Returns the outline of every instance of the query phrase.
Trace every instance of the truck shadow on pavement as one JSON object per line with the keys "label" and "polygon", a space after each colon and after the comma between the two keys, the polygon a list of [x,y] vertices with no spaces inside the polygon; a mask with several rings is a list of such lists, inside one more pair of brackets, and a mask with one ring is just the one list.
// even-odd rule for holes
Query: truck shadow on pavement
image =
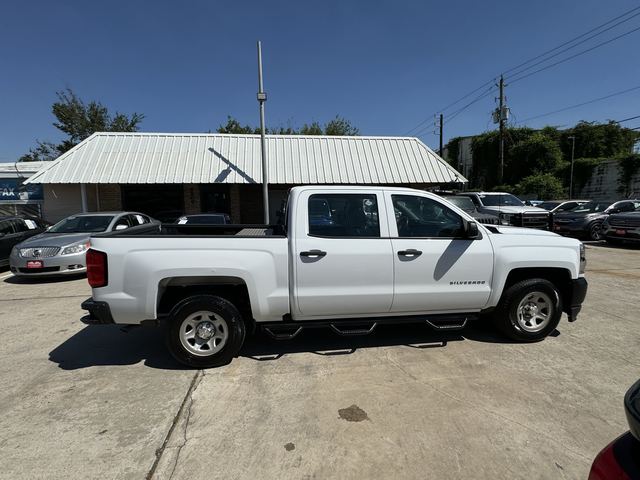
{"label": "truck shadow on pavement", "polygon": [[71,281],[80,279],[86,276],[83,272],[79,274],[71,274],[67,275],[36,277],[16,276],[14,275],[4,279],[4,283],[15,284],[30,284],[53,283],[58,283]]}
{"label": "truck shadow on pavement", "polygon": [[[349,355],[361,349],[394,346],[401,346],[418,349],[431,349],[444,348],[451,342],[468,340],[472,341],[499,344],[515,343],[501,336],[489,326],[476,323],[460,331],[435,331],[423,324],[382,325],[373,333],[367,336],[342,337],[327,329],[311,329],[290,340],[276,340],[261,332],[248,336],[239,355],[257,361],[275,361],[286,355],[309,353],[324,356]],[[55,363],[63,370],[73,370],[97,366],[125,366],[144,362],[145,366],[158,369],[173,370],[189,369],[173,359],[164,345],[164,328],[140,327],[125,332],[118,326],[112,325],[86,326],[49,353],[49,360]],[[560,332],[554,331],[551,336],[558,336]]]}

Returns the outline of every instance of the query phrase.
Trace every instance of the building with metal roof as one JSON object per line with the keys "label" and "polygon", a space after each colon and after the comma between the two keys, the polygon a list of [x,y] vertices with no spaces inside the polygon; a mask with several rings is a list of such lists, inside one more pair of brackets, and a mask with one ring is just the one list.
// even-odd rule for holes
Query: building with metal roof
{"label": "building with metal roof", "polygon": [[49,162],[40,161],[38,162],[22,162],[0,163],[0,216],[5,215],[14,215],[21,214],[34,215],[38,216],[42,214],[43,194],[43,186],[38,184],[29,185],[25,185],[27,179],[34,174],[45,167]]}
{"label": "building with metal roof", "polygon": [[[259,221],[259,190],[262,179],[259,135],[164,133],[96,133],[41,169],[25,183],[45,185],[45,213],[54,220],[68,211],[75,203],[78,210],[131,209],[153,214],[182,210],[187,213],[228,209],[235,221]],[[400,185],[420,187],[467,182],[465,178],[417,138],[401,137],[266,135],[268,178],[276,205],[289,187],[302,184],[361,184]],[[62,208],[48,208],[48,199],[75,199]],[[258,217],[252,215],[251,203],[257,203]]]}

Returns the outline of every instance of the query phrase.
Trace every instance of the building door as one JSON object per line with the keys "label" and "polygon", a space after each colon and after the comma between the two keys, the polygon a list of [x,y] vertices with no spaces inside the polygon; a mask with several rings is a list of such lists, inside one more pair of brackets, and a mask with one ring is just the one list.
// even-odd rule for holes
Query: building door
{"label": "building door", "polygon": [[143,185],[136,184],[134,185],[122,185],[122,203],[124,211],[133,211],[143,213],[164,222],[173,222],[184,213],[184,192],[183,185],[171,184],[165,184]]}

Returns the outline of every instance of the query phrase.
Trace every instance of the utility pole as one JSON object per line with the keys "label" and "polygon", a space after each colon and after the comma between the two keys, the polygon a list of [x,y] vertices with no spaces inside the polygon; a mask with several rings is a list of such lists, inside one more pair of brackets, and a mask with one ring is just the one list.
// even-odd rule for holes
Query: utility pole
{"label": "utility pole", "polygon": [[503,180],[504,170],[504,131],[505,121],[506,117],[504,109],[504,82],[503,75],[501,75],[499,85],[499,92],[500,96],[499,101],[499,109],[498,113],[499,123],[499,162],[500,160],[498,179],[498,184],[502,184]]}
{"label": "utility pole", "polygon": [[261,42],[257,41],[258,61],[258,84],[259,89],[257,95],[257,99],[259,103],[261,139],[261,152],[262,168],[263,190],[264,224],[269,225],[269,209],[268,186],[268,177],[266,152],[265,129],[265,125],[264,104],[267,98],[266,94],[263,87],[262,56]]}
{"label": "utility pole", "polygon": [[566,138],[573,140],[572,141],[571,160],[570,173],[569,199],[573,199],[573,181],[574,163],[575,141],[575,136],[571,136]]}
{"label": "utility pole", "polygon": [[442,158],[443,154],[443,114],[441,113],[439,117],[439,154]]}

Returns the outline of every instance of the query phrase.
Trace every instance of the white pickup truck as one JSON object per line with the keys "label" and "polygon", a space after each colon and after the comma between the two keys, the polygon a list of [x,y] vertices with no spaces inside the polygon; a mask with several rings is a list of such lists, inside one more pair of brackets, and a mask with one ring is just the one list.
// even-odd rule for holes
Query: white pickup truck
{"label": "white pickup truck", "polygon": [[229,363],[240,351],[246,334],[261,328],[277,339],[291,339],[304,328],[329,327],[342,335],[370,334],[379,323],[423,322],[437,329],[462,329],[469,319],[490,319],[509,338],[525,342],[542,340],[557,327],[563,311],[574,321],[586,294],[584,246],[578,241],[544,231],[511,227],[480,225],[460,209],[434,194],[406,188],[338,186],[304,186],[291,189],[282,225],[160,225],[141,226],[92,237],[87,257],[88,279],[94,295],[81,306],[90,313],[81,320],[87,324],[166,324],[168,349],[178,361],[195,368],[211,367]]}

